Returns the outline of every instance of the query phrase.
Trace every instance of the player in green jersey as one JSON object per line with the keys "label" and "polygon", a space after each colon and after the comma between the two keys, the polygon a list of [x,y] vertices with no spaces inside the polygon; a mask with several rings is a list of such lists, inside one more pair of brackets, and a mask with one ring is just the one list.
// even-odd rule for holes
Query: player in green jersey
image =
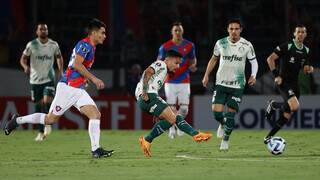
{"label": "player in green jersey", "polygon": [[[37,38],[29,42],[26,47],[20,59],[20,63],[23,68],[25,73],[30,75],[31,94],[31,98],[35,105],[35,112],[41,112],[48,113],[49,109],[55,93],[54,80],[55,82],[55,74],[53,66],[54,61],[56,60],[58,69],[59,76],[62,76],[63,72],[63,58],[57,42],[54,41],[48,37],[48,26],[44,23],[38,23],[37,25],[36,32]],[[45,125],[39,125],[39,132],[35,140],[40,141],[44,140],[51,131],[51,125],[43,126]]]}
{"label": "player in green jersey", "polygon": [[[258,69],[258,65],[253,47],[251,43],[240,36],[242,29],[241,21],[237,19],[229,20],[227,29],[229,36],[221,39],[216,42],[211,59],[208,63],[207,68],[202,81],[204,87],[207,87],[209,75],[218,61],[219,58],[219,67],[216,76],[215,88],[212,100],[212,109],[214,117],[220,124],[217,133],[217,137],[222,139],[220,146],[220,150],[225,151],[229,149],[229,138],[234,127],[235,123],[234,117],[239,110],[239,106],[241,102],[243,91],[246,83],[245,72],[245,64],[247,59],[251,64],[251,75],[248,81],[248,85],[254,85],[256,81],[256,76]],[[226,105],[227,107],[226,113],[224,111]]]}

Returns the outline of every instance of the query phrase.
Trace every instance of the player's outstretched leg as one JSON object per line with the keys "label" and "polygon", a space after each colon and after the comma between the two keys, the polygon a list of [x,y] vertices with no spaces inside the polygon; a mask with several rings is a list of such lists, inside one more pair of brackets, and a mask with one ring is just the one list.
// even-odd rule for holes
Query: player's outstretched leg
{"label": "player's outstretched leg", "polygon": [[224,125],[226,121],[226,118],[224,118],[223,122],[224,120],[224,123],[220,123],[218,129],[217,128],[217,133],[216,134],[217,138],[223,138],[224,133],[225,133],[224,129]]}
{"label": "player's outstretched leg", "polygon": [[226,119],[223,114],[223,112],[219,112],[213,111],[213,115],[215,118],[215,120],[219,122],[219,127],[218,127],[216,135],[217,135],[217,138],[222,138],[224,134],[224,126]]}
{"label": "player's outstretched leg", "polygon": [[139,142],[142,150],[146,157],[151,157],[151,153],[150,148],[151,148],[151,144],[153,140],[154,139],[159,136],[171,127],[172,127],[172,123],[171,125],[168,121],[162,119],[154,125],[152,129],[148,135],[144,137],[142,135],[139,139]]}
{"label": "player's outstretched leg", "polygon": [[229,139],[234,127],[235,123],[235,122],[234,118],[236,113],[234,112],[228,112],[225,114],[225,118],[224,131],[223,138],[220,145],[220,150],[223,151],[227,151],[229,148]]}
{"label": "player's outstretched leg", "polygon": [[176,117],[176,124],[178,128],[187,134],[193,137],[193,140],[197,142],[207,141],[208,140],[212,137],[212,134],[210,133],[205,133],[199,132],[197,131],[184,120],[183,116],[182,116],[178,114]]}
{"label": "player's outstretched leg", "polygon": [[139,139],[139,142],[141,149],[146,157],[151,157],[151,143],[145,140],[145,139],[142,135]]}
{"label": "player's outstretched leg", "polygon": [[289,121],[284,115],[280,115],[282,116],[277,120],[275,125],[270,131],[268,134],[264,139],[264,144],[267,144],[270,140],[272,137],[273,136]]}
{"label": "player's outstretched leg", "polygon": [[274,113],[276,109],[273,105],[273,103],[276,101],[272,100],[269,100],[267,106],[265,113],[265,121],[266,119],[269,123],[271,119],[271,118]]}
{"label": "player's outstretched leg", "polygon": [[15,115],[12,115],[11,119],[6,123],[4,129],[5,135],[8,135],[19,126],[16,120],[18,116],[19,115],[13,114]]}

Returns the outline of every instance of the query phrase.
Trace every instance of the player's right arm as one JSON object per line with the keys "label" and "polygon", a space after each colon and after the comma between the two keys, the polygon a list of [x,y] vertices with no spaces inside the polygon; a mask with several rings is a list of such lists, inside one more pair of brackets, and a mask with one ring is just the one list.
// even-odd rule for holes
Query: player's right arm
{"label": "player's right arm", "polygon": [[159,49],[157,60],[164,60],[166,55],[166,51],[164,47],[164,45],[161,45]]}
{"label": "player's right arm", "polygon": [[209,74],[211,73],[215,66],[218,60],[218,55],[217,57],[214,53],[208,63],[205,73],[203,78],[202,83],[204,87],[207,87],[209,79]]}
{"label": "player's right arm", "polygon": [[270,70],[273,74],[275,78],[275,83],[278,85],[282,84],[282,79],[279,72],[279,68],[278,70],[276,66],[276,61],[278,60],[280,56],[282,56],[285,51],[286,49],[287,51],[287,43],[280,45],[275,48],[273,53],[267,58],[267,62]]}
{"label": "player's right arm", "polygon": [[28,74],[30,73],[30,68],[28,64],[28,61],[29,57],[24,54],[23,53],[20,59],[20,64],[24,70],[25,73]]}
{"label": "player's right arm", "polygon": [[151,67],[150,66],[144,71],[143,75],[142,79],[143,78],[142,84],[143,82],[143,88],[142,93],[141,95],[144,101],[148,101],[149,99],[147,92],[148,92],[149,85],[148,83],[150,79],[152,76],[153,75],[155,74],[155,70]]}
{"label": "player's right arm", "polygon": [[25,73],[28,74],[30,73],[30,68],[28,62],[29,57],[30,59],[31,53],[31,42],[29,42],[23,52],[20,59],[20,64],[24,70]]}
{"label": "player's right arm", "polygon": [[74,66],[73,66],[75,70],[76,70],[83,76],[87,79],[88,79],[94,83],[96,85],[97,89],[103,89],[105,85],[104,85],[103,81],[99,79],[87,70],[83,64],[82,64],[84,61],[84,59],[81,55],[77,54],[76,53],[74,64]]}

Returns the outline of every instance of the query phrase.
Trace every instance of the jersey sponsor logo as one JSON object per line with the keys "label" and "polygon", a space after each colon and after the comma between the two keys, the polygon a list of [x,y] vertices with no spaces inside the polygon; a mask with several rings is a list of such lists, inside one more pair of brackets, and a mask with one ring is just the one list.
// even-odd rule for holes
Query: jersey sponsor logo
{"label": "jersey sponsor logo", "polygon": [[233,61],[242,61],[242,57],[238,57],[237,55],[233,55],[231,56],[223,56],[223,60],[232,62]]}
{"label": "jersey sponsor logo", "polygon": [[40,55],[36,56],[36,59],[43,61],[47,60],[51,60],[52,58],[52,56],[45,55],[41,56]]}
{"label": "jersey sponsor logo", "polygon": [[297,53],[302,54],[303,54],[303,52],[298,50],[296,50]]}
{"label": "jersey sponsor logo", "polygon": [[241,83],[237,80],[233,81],[229,81],[223,80],[221,82],[222,84],[231,85],[238,85]]}

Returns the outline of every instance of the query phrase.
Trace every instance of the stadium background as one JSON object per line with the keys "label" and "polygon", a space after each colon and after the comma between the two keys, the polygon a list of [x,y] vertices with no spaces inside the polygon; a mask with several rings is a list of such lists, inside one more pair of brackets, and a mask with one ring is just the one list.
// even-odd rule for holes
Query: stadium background
{"label": "stadium background", "polygon": [[[174,0],[159,0],[155,1],[139,0],[97,0],[80,2],[75,0],[48,0],[44,1],[30,0],[1,0],[0,7],[0,121],[6,120],[12,113],[24,114],[33,112],[33,107],[30,101],[28,77],[23,73],[19,63],[19,59],[26,43],[35,37],[35,26],[38,21],[46,22],[49,28],[49,37],[55,40],[59,43],[65,62],[66,67],[73,47],[77,41],[85,36],[83,27],[90,18],[96,17],[104,21],[107,25],[107,40],[104,45],[98,47],[95,63],[93,67],[95,73],[104,80],[107,86],[105,90],[97,91],[90,87],[89,92],[94,95],[102,114],[102,128],[109,129],[149,129],[152,125],[152,118],[139,111],[131,94],[136,82],[132,81],[131,77],[135,74],[132,68],[132,64],[139,64],[143,69],[156,59],[159,46],[170,38],[170,29],[173,21],[182,21],[185,31],[184,37],[195,43],[198,62],[198,71],[191,75],[192,101],[188,121],[193,123],[196,128],[216,128],[216,124],[212,119],[210,108],[212,85],[207,89],[202,87],[201,80],[216,40],[227,35],[226,28],[226,23],[229,18],[239,17],[245,26],[242,36],[253,43],[259,64],[258,81],[255,87],[246,89],[243,103],[237,119],[237,127],[247,129],[264,129],[270,125],[263,122],[263,109],[268,99],[276,94],[274,90],[272,76],[268,71],[266,58],[278,44],[292,38],[292,27],[299,22],[305,24],[308,30],[306,45],[311,48],[311,60],[315,67],[319,66],[320,30],[319,14],[320,2],[316,0],[305,1],[301,0],[259,0],[255,1],[247,0],[236,1],[228,0]],[[316,129],[320,128],[320,111],[318,103],[320,99],[320,71],[317,67],[312,76],[304,77],[303,82],[307,82],[301,100],[301,108],[294,117],[293,123],[289,124],[286,128],[297,128]],[[88,122],[74,110],[68,112],[55,128],[68,129],[86,128]],[[25,130],[32,126],[24,126]],[[213,73],[210,79],[214,79]]]}

